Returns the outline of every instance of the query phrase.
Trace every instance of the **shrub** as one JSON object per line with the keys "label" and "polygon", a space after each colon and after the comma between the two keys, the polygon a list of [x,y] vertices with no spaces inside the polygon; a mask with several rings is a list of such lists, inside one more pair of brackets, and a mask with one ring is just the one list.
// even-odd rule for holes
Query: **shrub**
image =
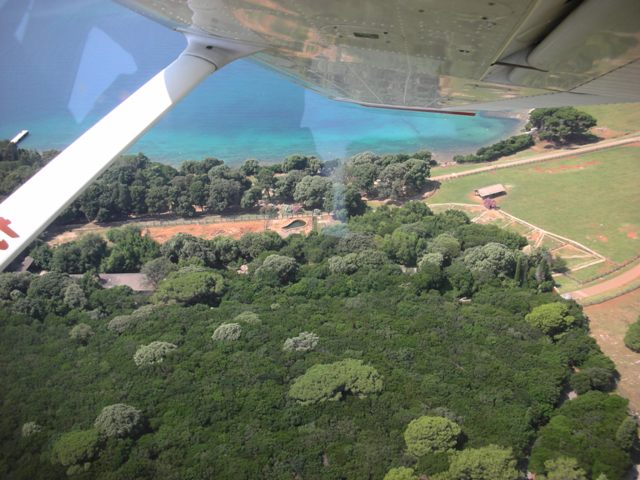
{"label": "shrub", "polygon": [[153,305],[143,305],[128,315],[119,315],[114,317],[107,325],[107,329],[119,335],[140,321],[146,320],[151,314],[157,310],[157,306]]}
{"label": "shrub", "polygon": [[74,309],[83,309],[87,304],[87,299],[81,286],[74,282],[69,284],[66,288],[64,292],[64,302],[69,308]]}
{"label": "shrub", "polygon": [[283,350],[288,351],[306,351],[313,350],[316,346],[319,340],[319,336],[312,332],[301,332],[298,336],[286,339],[284,343]]}
{"label": "shrub", "polygon": [[21,434],[23,438],[27,438],[38,433],[42,431],[42,427],[32,420],[31,422],[28,422],[24,423],[21,429]]}
{"label": "shrub", "polygon": [[70,338],[75,341],[81,344],[85,345],[88,341],[94,334],[93,328],[85,323],[81,323],[74,326],[71,330],[69,334]]}
{"label": "shrub", "polygon": [[134,323],[134,319],[132,315],[118,315],[113,318],[107,325],[108,330],[115,333],[119,335],[123,333]]}
{"label": "shrub", "polygon": [[396,468],[392,468],[388,471],[383,480],[417,480],[418,478],[414,473],[414,469],[405,467],[398,467]]}
{"label": "shrub", "polygon": [[294,258],[275,254],[267,256],[262,265],[257,268],[255,273],[258,278],[274,284],[283,284],[293,280],[298,270],[298,265]]}
{"label": "shrub", "polygon": [[419,457],[431,453],[450,452],[454,450],[459,440],[462,430],[458,424],[444,417],[427,416],[423,416],[410,422],[404,433],[404,438],[410,453]]}
{"label": "shrub", "polygon": [[525,316],[525,320],[535,327],[539,328],[546,334],[552,336],[556,336],[570,327],[575,321],[575,317],[569,315],[568,307],[565,303],[556,302],[538,306]]}
{"label": "shrub", "polygon": [[35,275],[25,272],[23,273],[0,273],[0,299],[5,300],[10,299],[10,293],[16,290],[26,293],[32,280]]}
{"label": "shrub", "polygon": [[418,263],[419,271],[426,267],[426,265],[434,265],[440,268],[443,266],[445,258],[442,253],[438,252],[434,252],[425,254]]}
{"label": "shrub", "polygon": [[204,269],[200,269],[193,271],[180,271],[170,273],[165,279],[161,281],[158,288],[152,298],[155,303],[170,303],[175,302],[189,305],[198,303],[217,304],[220,297],[224,289],[223,279],[221,275],[210,270]]}
{"label": "shrub", "polygon": [[587,480],[586,472],[578,466],[578,461],[574,458],[566,457],[562,456],[555,459],[549,460],[544,463],[547,474],[546,476],[540,476],[541,480]]}
{"label": "shrub", "polygon": [[629,326],[625,335],[624,340],[625,345],[630,349],[636,352],[640,352],[640,319]]}
{"label": "shrub", "polygon": [[430,242],[427,246],[427,252],[432,253],[440,253],[449,261],[459,255],[461,251],[461,245],[459,240],[450,234],[445,233],[439,235]]}
{"label": "shrub", "polygon": [[52,448],[52,460],[64,466],[71,466],[90,461],[95,458],[99,451],[100,445],[100,437],[99,432],[95,429],[88,429],[90,430],[75,431],[63,434],[54,444]]}
{"label": "shrub", "polygon": [[140,429],[143,421],[143,417],[141,411],[126,404],[118,403],[103,408],[101,412],[96,419],[93,426],[105,437],[120,437],[120,438],[132,436]]}
{"label": "shrub", "polygon": [[257,325],[261,323],[261,318],[255,313],[250,311],[246,311],[237,315],[234,319],[234,323],[245,323],[249,325]]}
{"label": "shrub", "polygon": [[380,392],[383,386],[382,378],[375,368],[363,364],[361,360],[348,359],[330,364],[317,364],[308,369],[306,373],[296,379],[289,390],[289,396],[303,404],[311,404],[329,400],[341,400],[345,394],[351,394],[360,397]]}
{"label": "shrub", "polygon": [[370,269],[379,268],[389,263],[388,257],[382,252],[375,250],[366,250],[359,252],[349,253],[343,256],[336,256],[329,258],[328,264],[331,273],[340,274],[352,274],[361,269]]}
{"label": "shrub", "polygon": [[140,346],[134,355],[134,362],[139,367],[144,367],[156,364],[162,363],[165,357],[170,353],[177,348],[177,346],[168,342],[158,341],[154,341],[147,345]]}
{"label": "shrub", "polygon": [[135,310],[130,314],[134,319],[139,320],[145,320],[159,308],[154,305],[144,305]]}
{"label": "shrub", "polygon": [[176,271],[178,268],[176,264],[164,257],[159,257],[148,262],[142,267],[141,272],[146,275],[149,280],[155,285],[157,285],[172,272]]}
{"label": "shrub", "polygon": [[622,448],[627,451],[631,451],[638,446],[638,425],[635,417],[628,416],[630,417],[625,418],[616,431],[616,443]]}
{"label": "shrub", "polygon": [[514,252],[506,246],[499,243],[491,242],[481,246],[472,248],[466,251],[463,260],[465,264],[473,273],[476,278],[492,278],[497,277],[512,276],[515,268],[516,261]]}
{"label": "shrub", "polygon": [[328,263],[329,269],[331,273],[338,274],[351,274],[356,272],[358,268],[356,261],[357,255],[356,253],[351,253],[344,256],[334,256],[328,259]]}
{"label": "shrub", "polygon": [[241,335],[242,330],[241,326],[237,323],[224,323],[216,328],[211,338],[215,341],[234,341],[239,339]]}
{"label": "shrub", "polygon": [[443,477],[443,479],[450,480],[518,480],[522,477],[516,469],[516,461],[513,457],[511,449],[507,449],[494,445],[489,445],[478,449],[468,448],[455,454],[451,460],[448,472]]}

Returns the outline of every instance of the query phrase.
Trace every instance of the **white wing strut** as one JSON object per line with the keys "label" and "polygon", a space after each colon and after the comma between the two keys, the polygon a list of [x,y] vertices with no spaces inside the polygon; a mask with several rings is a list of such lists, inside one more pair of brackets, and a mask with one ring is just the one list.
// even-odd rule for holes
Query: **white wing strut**
{"label": "white wing strut", "polygon": [[262,49],[253,45],[240,44],[187,34],[188,47],[176,60],[149,81],[80,137],[72,144],[44,167],[0,205],[0,271],[4,270],[15,257],[26,247],[61,213],[81,194],[83,190],[105,170],[119,154],[128,148],[160,118],[204,79],[227,63]]}

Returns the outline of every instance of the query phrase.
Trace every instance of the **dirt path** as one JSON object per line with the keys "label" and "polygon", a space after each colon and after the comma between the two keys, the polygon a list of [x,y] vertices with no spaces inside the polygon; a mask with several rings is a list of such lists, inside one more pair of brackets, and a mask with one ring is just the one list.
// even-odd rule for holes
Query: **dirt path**
{"label": "dirt path", "polygon": [[486,172],[500,169],[546,161],[600,150],[633,143],[640,142],[640,135],[634,134],[620,139],[603,140],[598,143],[558,152],[543,154],[500,164],[491,165],[461,172],[431,177],[431,180],[441,182],[457,178]]}
{"label": "dirt path", "polygon": [[614,289],[619,288],[635,280],[640,277],[640,264],[639,264],[627,271],[610,279],[589,287],[574,291],[569,293],[573,299],[577,300],[592,296],[601,294]]}
{"label": "dirt path", "polygon": [[602,351],[613,360],[621,376],[618,386],[619,393],[629,399],[631,410],[639,414],[640,410],[640,353],[636,353],[626,348],[623,341],[628,325],[636,321],[640,313],[640,290],[635,291],[597,305],[585,307],[584,310],[590,320],[591,335],[595,338]]}

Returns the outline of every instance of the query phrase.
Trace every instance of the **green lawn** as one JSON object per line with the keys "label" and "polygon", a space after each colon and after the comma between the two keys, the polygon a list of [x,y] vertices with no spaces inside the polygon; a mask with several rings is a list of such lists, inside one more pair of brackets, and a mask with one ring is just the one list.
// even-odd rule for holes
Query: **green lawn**
{"label": "green lawn", "polygon": [[[583,106],[575,107],[580,110],[588,113],[596,118],[600,127],[607,127],[614,131],[622,133],[629,133],[638,131],[640,128],[640,104],[633,104],[601,105]],[[594,132],[597,134],[597,130]]]}
{"label": "green lawn", "polygon": [[431,169],[431,177],[453,173],[456,173],[483,167],[498,165],[516,160],[527,158],[536,155],[544,154],[545,152],[536,151],[531,149],[524,150],[513,155],[504,157],[498,160],[489,162],[469,163],[464,163],[441,167],[436,166]]}
{"label": "green lawn", "polygon": [[[640,147],[625,146],[563,159],[494,171],[444,182],[438,192],[427,201],[431,203],[458,202],[468,203],[472,201],[474,189],[501,182],[507,187],[508,195],[499,200],[499,205],[508,212],[540,227],[582,243],[616,262],[622,262],[640,253]],[[637,233],[638,239],[630,238]]]}

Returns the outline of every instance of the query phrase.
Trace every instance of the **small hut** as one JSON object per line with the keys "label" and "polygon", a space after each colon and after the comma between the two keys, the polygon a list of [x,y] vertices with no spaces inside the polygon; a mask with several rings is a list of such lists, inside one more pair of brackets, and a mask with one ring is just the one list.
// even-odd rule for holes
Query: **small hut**
{"label": "small hut", "polygon": [[505,187],[501,184],[497,184],[481,188],[475,190],[475,194],[483,199],[490,198],[494,198],[498,196],[505,195],[507,192]]}

